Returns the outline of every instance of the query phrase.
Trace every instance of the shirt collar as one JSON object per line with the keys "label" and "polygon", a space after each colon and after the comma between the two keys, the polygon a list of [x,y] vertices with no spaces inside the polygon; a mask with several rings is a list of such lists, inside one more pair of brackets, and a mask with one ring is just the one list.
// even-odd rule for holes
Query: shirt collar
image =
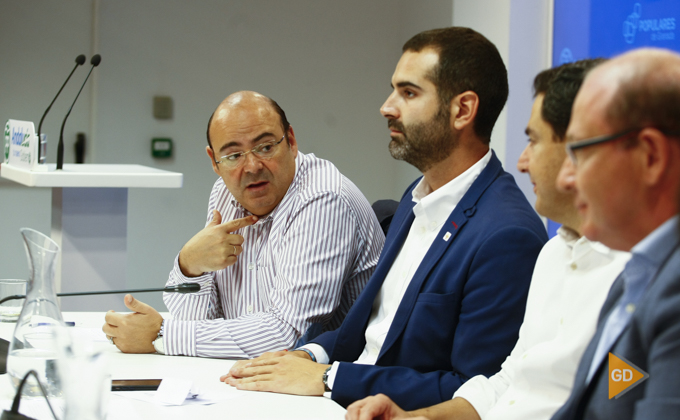
{"label": "shirt collar", "polygon": [[580,236],[577,232],[572,229],[565,226],[561,226],[557,231],[557,233],[564,241],[570,248],[573,248],[577,241],[584,237]]}
{"label": "shirt collar", "polygon": [[678,226],[680,215],[675,215],[659,226],[642,240],[632,248],[631,252],[635,255],[640,255],[651,261],[655,266],[660,266],[673,249],[678,245]]}
{"label": "shirt collar", "polygon": [[572,254],[574,258],[578,258],[591,250],[593,250],[603,255],[610,255],[611,249],[599,242],[588,240],[585,236],[581,236],[574,230],[565,226],[561,226],[557,231],[557,233],[564,241],[568,248],[572,250]]}
{"label": "shirt collar", "polygon": [[414,213],[417,217],[425,216],[427,220],[438,221],[447,218],[489,162],[493,153],[489,150],[483,157],[464,172],[435,191],[432,191],[423,177],[412,192],[412,199],[416,204],[413,209]]}

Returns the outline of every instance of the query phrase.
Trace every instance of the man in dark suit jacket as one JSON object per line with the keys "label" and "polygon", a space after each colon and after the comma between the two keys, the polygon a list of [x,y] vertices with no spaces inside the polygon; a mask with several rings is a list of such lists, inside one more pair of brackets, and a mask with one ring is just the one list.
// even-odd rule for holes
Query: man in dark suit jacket
{"label": "man in dark suit jacket", "polygon": [[237,363],[221,380],[243,389],[310,395],[326,394],[343,405],[381,391],[406,407],[433,405],[451,397],[457,388],[473,375],[495,373],[514,345],[523,316],[528,287],[536,257],[547,238],[544,226],[488,145],[492,129],[507,97],[507,73],[497,50],[485,37],[467,28],[448,28],[420,33],[407,42],[392,79],[393,91],[381,108],[391,131],[390,151],[393,157],[410,162],[424,174],[408,188],[395,214],[376,271],[339,329],[319,336],[298,351],[267,354],[255,360]]}
{"label": "man in dark suit jacket", "polygon": [[[577,207],[585,219],[580,229],[589,239],[599,241],[612,248],[632,251],[633,255],[620,277],[616,280],[602,309],[596,333],[582,357],[570,398],[552,419],[680,419],[680,256],[678,226],[678,193],[680,189],[680,55],[669,51],[646,49],[624,54],[595,69],[586,79],[576,99],[567,135],[572,159],[563,166],[558,182],[563,188],[575,190]],[[616,370],[615,357],[632,367],[626,376]],[[649,374],[647,379],[631,380],[633,369]]]}

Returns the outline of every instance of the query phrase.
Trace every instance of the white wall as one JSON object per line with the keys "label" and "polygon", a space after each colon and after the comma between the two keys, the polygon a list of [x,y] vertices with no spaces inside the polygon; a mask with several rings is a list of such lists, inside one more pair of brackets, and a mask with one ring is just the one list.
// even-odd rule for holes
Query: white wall
{"label": "white wall", "polygon": [[[509,44],[510,10],[511,1],[505,0],[453,0],[453,25],[472,28],[482,34],[495,44],[507,68],[509,63]],[[507,121],[507,105],[500,115],[494,127],[491,138],[491,146],[496,153],[501,162],[505,163],[505,148]]]}
{"label": "white wall", "polygon": [[[297,134],[301,150],[333,161],[371,200],[400,197],[404,189],[420,173],[412,167],[389,157],[386,124],[378,109],[390,92],[389,81],[405,41],[419,31],[453,24],[472,27],[489,37],[498,47],[509,68],[510,84],[509,110],[503,112],[492,137],[492,145],[511,173],[525,141],[523,131],[531,105],[530,80],[542,67],[548,21],[549,0],[300,0],[283,2],[274,0],[225,1],[221,0],[72,0],[59,2],[47,0],[0,0],[0,123],[12,118],[37,121],[81,53],[102,55],[102,63],[76,105],[65,130],[66,162],[72,162],[75,133],[81,131],[88,135],[88,163],[134,163],[185,173],[184,188],[173,190],[133,189],[129,194],[127,287],[162,286],[178,249],[203,225],[210,187],[216,178],[205,155],[205,127],[210,113],[229,92],[251,88],[276,99],[286,111]],[[17,231],[25,225],[49,233],[50,213],[50,190],[30,189],[0,179],[0,278],[27,277],[27,263]],[[55,162],[57,138],[62,119],[87,71],[80,68],[46,119],[43,129],[50,137],[48,161]],[[152,116],[153,95],[168,95],[174,98],[175,116],[171,121],[157,121]],[[175,158],[165,161],[150,157],[151,137],[171,137],[175,145]],[[162,308],[160,296],[142,295],[143,300]],[[526,175],[519,175],[518,182],[526,184]]]}
{"label": "white wall", "polygon": [[[72,0],[65,2],[38,0],[27,2],[16,0],[1,0],[0,5],[0,105],[0,122],[3,127],[8,118],[33,121],[37,130],[42,114],[74,66],[76,56],[84,52],[90,57],[92,9],[91,0]],[[49,235],[50,223],[51,189],[30,189],[0,178],[0,278],[28,278],[27,262],[19,232],[20,227],[31,227]],[[56,162],[56,146],[62,121],[87,73],[87,69],[81,67],[77,71],[44,121],[43,132],[49,135],[48,161]],[[77,131],[87,132],[89,139],[90,104],[90,87],[86,86],[65,127],[65,158],[67,162],[74,162],[73,143]]]}
{"label": "white wall", "polygon": [[500,116],[492,134],[491,145],[507,171],[513,175],[519,186],[532,204],[536,201],[528,175],[520,173],[516,167],[517,161],[528,140],[524,132],[531,112],[533,79],[537,73],[550,66],[552,0],[453,0],[453,25],[471,27],[484,35],[496,45],[508,69],[509,87],[509,95],[507,104]]}
{"label": "white wall", "polygon": [[[65,134],[67,162],[73,162],[73,144],[77,130],[88,134],[88,163],[135,163],[184,173],[184,188],[173,190],[133,189],[129,194],[127,287],[162,286],[178,249],[204,224],[209,191],[216,177],[205,154],[205,127],[210,113],[224,97],[235,90],[252,89],[275,98],[286,111],[295,130],[302,151],[332,160],[372,201],[381,198],[397,198],[418,173],[404,163],[392,160],[387,149],[389,136],[379,107],[390,92],[389,81],[405,40],[420,30],[451,25],[451,0],[296,1],[150,0],[72,0],[67,2],[0,0],[0,99],[0,122],[12,118],[37,121],[71,68],[74,58],[81,53],[100,53],[103,60],[70,116]],[[5,181],[0,182],[0,277],[27,277],[26,260],[19,240],[18,227],[27,226],[49,232],[50,191],[46,189],[27,189]],[[43,129],[50,137],[48,161],[55,162],[56,139],[63,116],[87,70],[80,68],[46,119]],[[170,121],[157,121],[152,116],[153,95],[169,95],[174,99],[175,117]],[[165,161],[150,157],[150,140],[154,137],[172,137],[175,147],[175,158]],[[159,307],[161,296],[143,295],[142,299]]]}
{"label": "white wall", "polygon": [[532,89],[534,77],[541,71],[551,66],[552,30],[552,1],[522,0],[513,0],[510,13],[509,77],[510,93],[507,106],[506,145],[506,170],[514,175],[518,185],[533,206],[536,198],[528,175],[519,173],[516,167],[517,162],[528,141],[525,131],[531,112],[531,107],[533,103]]}

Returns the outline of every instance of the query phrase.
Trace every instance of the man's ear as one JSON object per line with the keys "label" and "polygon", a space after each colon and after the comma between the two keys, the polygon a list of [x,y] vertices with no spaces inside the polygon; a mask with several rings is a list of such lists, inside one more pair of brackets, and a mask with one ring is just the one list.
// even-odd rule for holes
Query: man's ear
{"label": "man's ear", "polygon": [[656,185],[661,182],[664,175],[668,172],[673,152],[671,142],[674,141],[668,138],[658,130],[653,128],[645,128],[638,135],[639,146],[641,152],[642,166],[644,171],[642,176],[645,183],[650,186]]}
{"label": "man's ear", "polygon": [[472,127],[478,111],[479,103],[479,97],[474,91],[465,91],[452,99],[450,107],[451,115],[451,126],[459,131],[468,126]]}
{"label": "man's ear", "polygon": [[293,126],[289,124],[288,129],[288,144],[289,144],[294,156],[297,156],[297,140],[295,140],[295,133],[293,130]]}
{"label": "man's ear", "polygon": [[215,161],[214,153],[211,147],[210,146],[206,146],[206,151],[208,155],[210,158],[211,162],[214,172],[218,175],[220,175],[218,167],[216,162]]}

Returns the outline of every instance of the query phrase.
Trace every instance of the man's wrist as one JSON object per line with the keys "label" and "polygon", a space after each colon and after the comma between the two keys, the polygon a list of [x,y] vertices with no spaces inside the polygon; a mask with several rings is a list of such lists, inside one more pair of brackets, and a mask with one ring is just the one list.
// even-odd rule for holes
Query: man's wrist
{"label": "man's wrist", "polygon": [[152,343],[154,348],[157,353],[161,354],[165,354],[164,337],[164,319],[161,323],[161,325],[156,338]]}
{"label": "man's wrist", "polygon": [[293,351],[297,351],[306,353],[310,361],[317,362],[315,355],[310,350],[302,348],[298,348],[293,350]]}
{"label": "man's wrist", "polygon": [[329,378],[328,374],[332,367],[332,365],[327,367],[322,376],[322,380],[324,387],[324,392],[330,392],[332,391],[330,387],[329,386]]}
{"label": "man's wrist", "polygon": [[183,258],[183,250],[181,250],[179,254],[177,264],[178,262],[178,267],[180,271],[185,277],[190,277],[190,278],[202,276],[205,272],[201,271],[195,271],[191,269],[188,265],[187,267],[186,262]]}

